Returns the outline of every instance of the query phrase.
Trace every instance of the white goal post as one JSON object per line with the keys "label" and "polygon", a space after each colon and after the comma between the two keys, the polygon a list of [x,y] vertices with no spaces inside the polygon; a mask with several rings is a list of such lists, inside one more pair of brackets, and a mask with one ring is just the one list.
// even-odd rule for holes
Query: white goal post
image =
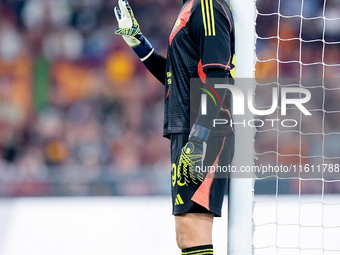
{"label": "white goal post", "polygon": [[[253,178],[241,178],[234,176],[231,172],[229,182],[228,209],[228,255],[252,255],[252,243],[253,225],[252,221],[253,199]],[[249,86],[249,80],[253,80],[255,73],[255,0],[231,0],[231,7],[235,24],[235,79],[236,77],[235,85],[241,89],[246,96]],[[247,127],[236,128],[235,135],[235,153],[233,163],[237,170],[242,166],[252,166],[254,158],[254,132],[253,128]],[[245,115],[241,116],[233,116],[235,122],[242,122],[242,119],[253,119],[252,115],[245,106]]]}
{"label": "white goal post", "polygon": [[[254,176],[236,175],[231,173],[228,204],[228,255],[331,255],[340,254],[340,195],[340,104],[340,2],[336,0],[231,0],[231,6],[235,22],[236,48],[236,59],[235,86],[239,87],[247,98],[246,90],[251,89],[254,95],[253,102],[256,109],[268,109],[275,94],[267,93],[273,89],[279,91],[293,88],[310,91],[311,99],[306,102],[306,107],[311,114],[307,115],[295,107],[287,107],[287,114],[279,114],[281,105],[267,118],[279,120],[275,126],[258,126],[254,129],[236,124],[235,154],[233,164],[236,170],[246,166],[271,166],[289,171],[258,173]],[[245,112],[242,116],[234,115],[234,123],[240,123],[245,120],[254,119],[261,121],[264,117]],[[297,124],[289,127],[282,125],[282,120],[295,122]],[[303,93],[299,92],[293,100],[303,100]],[[257,78],[272,78],[269,80],[262,80]]]}

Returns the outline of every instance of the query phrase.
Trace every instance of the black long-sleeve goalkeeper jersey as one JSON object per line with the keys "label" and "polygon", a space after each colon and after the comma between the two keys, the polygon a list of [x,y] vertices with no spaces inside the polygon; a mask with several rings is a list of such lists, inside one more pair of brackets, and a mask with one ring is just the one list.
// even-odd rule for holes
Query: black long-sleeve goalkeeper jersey
{"label": "black long-sleeve goalkeeper jersey", "polygon": [[[232,60],[234,53],[234,25],[231,12],[225,0],[186,0],[177,18],[170,35],[167,57],[166,59],[160,56],[156,53],[152,54],[144,63],[149,70],[165,85],[165,103],[164,126],[164,136],[168,136],[175,133],[189,133],[193,124],[198,121],[202,125],[207,126],[197,117],[199,114],[199,108],[203,84],[192,82],[190,88],[190,78],[202,78],[200,79],[219,77],[228,78],[233,67]],[[229,96],[225,96],[223,106],[216,117],[230,120],[230,115],[228,107],[229,103]],[[211,135],[217,134],[224,135],[233,132],[230,125],[224,125],[211,128]]]}

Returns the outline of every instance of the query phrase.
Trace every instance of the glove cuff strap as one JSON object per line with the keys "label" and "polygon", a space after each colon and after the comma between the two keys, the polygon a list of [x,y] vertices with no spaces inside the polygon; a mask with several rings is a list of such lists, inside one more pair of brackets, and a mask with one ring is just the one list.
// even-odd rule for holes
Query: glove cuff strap
{"label": "glove cuff strap", "polygon": [[147,59],[147,57],[149,57],[153,51],[154,50],[152,46],[146,38],[140,33],[136,36],[136,39],[140,41],[141,43],[135,47],[132,48],[138,57],[143,61]]}
{"label": "glove cuff strap", "polygon": [[142,62],[146,60],[151,56],[154,51],[154,49],[153,49],[148,53],[149,54],[144,57],[142,58],[141,59]]}
{"label": "glove cuff strap", "polygon": [[150,49],[149,51],[143,46],[145,45],[140,44],[137,46],[132,48],[138,57],[141,59],[148,55],[150,53]]}
{"label": "glove cuff strap", "polygon": [[206,142],[207,141],[210,134],[210,130],[208,128],[195,124],[194,124],[191,130],[191,132],[189,136],[189,138],[195,137],[200,139]]}

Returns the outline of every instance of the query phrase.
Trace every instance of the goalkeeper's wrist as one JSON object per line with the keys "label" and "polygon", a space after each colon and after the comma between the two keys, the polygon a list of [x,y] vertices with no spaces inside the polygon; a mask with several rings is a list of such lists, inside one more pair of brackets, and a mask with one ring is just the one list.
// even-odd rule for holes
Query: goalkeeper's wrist
{"label": "goalkeeper's wrist", "polygon": [[210,129],[207,128],[200,125],[194,124],[191,130],[189,137],[190,140],[195,139],[199,139],[205,142],[207,142],[208,139],[210,134]]}
{"label": "goalkeeper's wrist", "polygon": [[132,48],[136,54],[141,60],[141,61],[145,61],[154,51],[154,49],[153,47],[147,39],[141,34],[142,35],[137,35],[137,39],[141,42],[140,44]]}
{"label": "goalkeeper's wrist", "polygon": [[141,60],[142,61],[144,61],[150,57],[150,56],[154,51],[153,47],[151,50],[147,50],[142,44],[137,45],[139,46],[133,47],[132,48],[136,54]]}

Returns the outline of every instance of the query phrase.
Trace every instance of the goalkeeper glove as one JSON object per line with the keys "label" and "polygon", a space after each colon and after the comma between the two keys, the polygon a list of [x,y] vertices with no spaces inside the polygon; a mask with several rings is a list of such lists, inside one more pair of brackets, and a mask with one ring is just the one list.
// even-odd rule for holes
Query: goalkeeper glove
{"label": "goalkeeper glove", "polygon": [[202,182],[204,178],[203,169],[203,162],[205,157],[206,151],[206,142],[208,139],[210,132],[210,130],[202,126],[195,124],[192,129],[191,133],[190,133],[188,141],[182,149],[178,169],[180,178],[179,183],[181,185],[188,185],[192,183],[197,184]]}
{"label": "goalkeeper glove", "polygon": [[119,27],[115,30],[115,34],[121,35],[125,41],[135,52],[142,61],[146,60],[153,52],[154,50],[152,46],[149,42],[144,36],[141,32],[139,25],[137,21],[134,16],[132,9],[127,0],[118,0],[118,8],[117,5],[114,9],[114,11]]}

